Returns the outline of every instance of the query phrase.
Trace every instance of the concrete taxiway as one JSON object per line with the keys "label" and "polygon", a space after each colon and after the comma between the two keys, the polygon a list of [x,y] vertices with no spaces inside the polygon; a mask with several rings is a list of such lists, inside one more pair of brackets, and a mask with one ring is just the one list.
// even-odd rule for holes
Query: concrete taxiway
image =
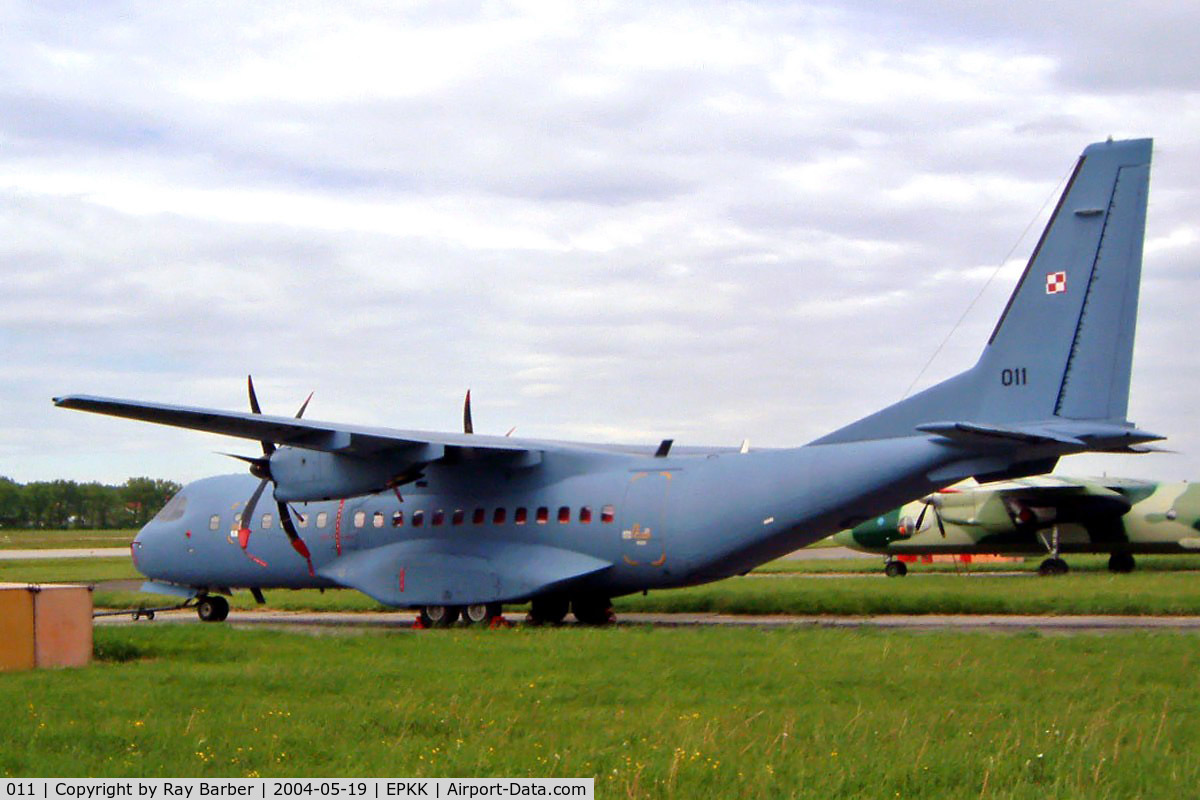
{"label": "concrete taxiway", "polygon": [[111,548],[38,549],[0,549],[0,560],[37,560],[60,559],[93,558],[127,557],[131,554],[129,546]]}
{"label": "concrete taxiway", "polygon": [[[1089,632],[1129,630],[1200,630],[1200,616],[1115,616],[1089,615],[1067,616],[1013,615],[885,615],[873,616],[809,615],[734,615],[710,613],[623,613],[618,615],[618,625],[650,625],[664,627],[692,627],[715,626],[753,628],[809,627],[938,630]],[[415,615],[412,611],[381,612],[319,612],[251,611],[233,610],[226,623],[238,627],[262,627],[313,629],[381,629],[395,631],[413,630]],[[131,615],[97,618],[97,624],[157,624],[200,623],[193,610],[158,611],[153,621],[144,619],[134,622]],[[508,614],[509,622],[520,623],[524,614]]]}

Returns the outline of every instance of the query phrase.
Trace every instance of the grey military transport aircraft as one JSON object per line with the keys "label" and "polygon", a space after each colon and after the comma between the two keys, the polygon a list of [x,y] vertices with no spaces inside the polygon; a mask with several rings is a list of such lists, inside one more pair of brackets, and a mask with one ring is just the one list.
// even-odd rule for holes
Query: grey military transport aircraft
{"label": "grey military transport aircraft", "polygon": [[[1048,473],[1061,456],[1088,451],[1133,452],[1159,437],[1126,421],[1152,143],[1147,139],[1097,143],[1086,148],[978,362],[971,369],[798,448],[765,449],[604,445],[458,433],[435,433],[322,422],[262,414],[251,383],[249,413],[78,395],[55,398],[59,406],[260,441],[262,456],[241,456],[253,473],[212,477],[189,484],[137,535],[131,552],[150,589],[194,598],[201,619],[225,619],[230,590],[317,587],[358,589],[387,606],[416,608],[429,625],[495,620],[503,603],[530,601],[533,621],[559,623],[569,611],[583,624],[611,620],[611,597],[652,589],[693,585],[732,576],[971,476],[982,482]],[[269,485],[275,506],[260,511],[259,500]]]}

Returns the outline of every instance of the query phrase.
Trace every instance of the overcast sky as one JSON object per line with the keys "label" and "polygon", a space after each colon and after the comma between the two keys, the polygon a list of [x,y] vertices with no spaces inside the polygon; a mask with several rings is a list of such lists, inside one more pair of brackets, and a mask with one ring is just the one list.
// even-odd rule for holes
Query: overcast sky
{"label": "overcast sky", "polygon": [[[253,373],[266,412],[290,414],[315,389],[308,417],[405,428],[457,430],[463,393],[472,388],[476,431],[567,439],[798,446],[900,398],[942,342],[950,339],[918,383],[920,389],[974,363],[1081,148],[1106,136],[1156,138],[1130,418],[1167,436],[1177,455],[1068,457],[1058,472],[1200,479],[1198,293],[1200,286],[1200,6],[1175,2],[1038,2],[488,3],[427,3],[6,3],[0,6],[0,342],[0,473],[21,481],[61,477],[116,482],[134,474],[185,480],[240,468],[215,450],[255,453],[255,444],[52,408],[54,394],[89,393],[243,410],[246,373]],[[951,337],[952,327],[982,288],[982,297]]]}

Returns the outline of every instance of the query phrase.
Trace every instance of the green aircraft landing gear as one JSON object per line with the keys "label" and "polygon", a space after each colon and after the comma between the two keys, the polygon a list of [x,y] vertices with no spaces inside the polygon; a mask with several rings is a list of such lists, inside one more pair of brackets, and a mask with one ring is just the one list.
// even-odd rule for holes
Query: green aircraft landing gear
{"label": "green aircraft landing gear", "polygon": [[1059,534],[1058,527],[1054,526],[1051,530],[1050,538],[1048,540],[1043,530],[1038,532],[1038,537],[1049,552],[1050,557],[1046,559],[1039,565],[1038,572],[1041,576],[1065,575],[1069,570],[1067,563],[1059,556]]}
{"label": "green aircraft landing gear", "polygon": [[428,628],[442,628],[449,627],[457,621],[460,615],[460,608],[457,606],[435,605],[421,607],[419,614],[422,625]]}
{"label": "green aircraft landing gear", "polygon": [[1068,564],[1062,559],[1055,556],[1044,560],[1039,566],[1038,571],[1039,575],[1046,576],[1050,576],[1067,574],[1069,570]]}
{"label": "green aircraft landing gear", "polygon": [[885,564],[885,574],[889,577],[904,577],[907,573],[907,567],[904,562],[897,560],[888,560]]}
{"label": "green aircraft landing gear", "polygon": [[220,622],[227,618],[229,611],[229,603],[225,598],[219,595],[201,595],[197,601],[196,608],[199,619],[204,622]]}
{"label": "green aircraft landing gear", "polygon": [[1118,574],[1125,574],[1130,573],[1136,568],[1135,560],[1132,554],[1123,552],[1113,552],[1110,556],[1108,563],[1108,571]]}

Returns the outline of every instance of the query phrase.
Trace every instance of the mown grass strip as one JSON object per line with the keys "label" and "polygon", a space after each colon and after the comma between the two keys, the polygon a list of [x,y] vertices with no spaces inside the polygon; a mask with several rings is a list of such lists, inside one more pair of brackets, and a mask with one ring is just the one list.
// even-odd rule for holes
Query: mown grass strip
{"label": "mown grass strip", "polygon": [[90,530],[0,529],[0,549],[60,549],[126,547],[130,544],[137,533],[137,529]]}
{"label": "mown grass strip", "polygon": [[0,702],[8,710],[0,734],[0,774],[7,776],[595,776],[598,797],[646,798],[909,797],[1185,797],[1200,781],[1200,703],[1193,686],[1200,653],[1195,635],[1138,633],[1063,637],[816,630],[763,631],[658,629],[458,631],[322,637],[216,626],[145,625],[96,630],[97,665],[79,670],[0,675]]}

